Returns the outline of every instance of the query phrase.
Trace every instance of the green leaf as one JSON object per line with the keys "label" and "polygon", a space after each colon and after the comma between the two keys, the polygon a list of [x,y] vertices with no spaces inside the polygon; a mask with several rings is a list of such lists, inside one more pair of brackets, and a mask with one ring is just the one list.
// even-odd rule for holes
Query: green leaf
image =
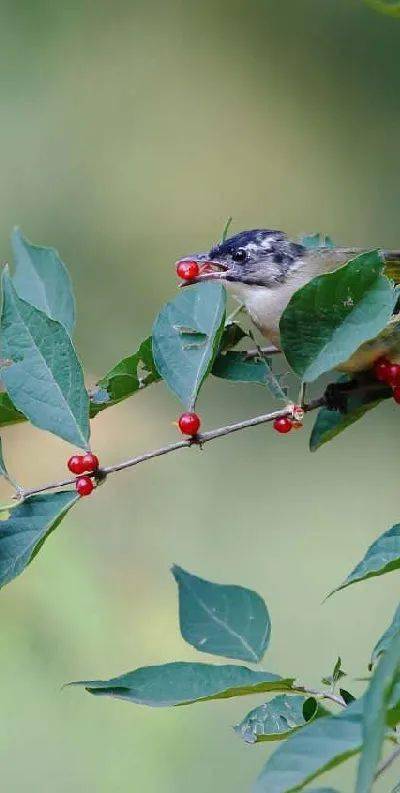
{"label": "green leaf", "polygon": [[214,363],[212,370],[212,374],[220,378],[238,382],[251,382],[266,385],[268,382],[269,372],[269,368],[265,360],[257,359],[249,359],[245,351],[230,351],[218,355]]}
{"label": "green leaf", "polygon": [[4,586],[17,576],[27,567],[38,552],[50,533],[55,529],[71,507],[75,504],[79,497],[75,490],[68,490],[47,494],[42,494],[29,497],[10,510],[0,510],[0,586]]}
{"label": "green leaf", "polygon": [[105,409],[114,405],[131,396],[138,391],[161,379],[155,367],[152,352],[152,338],[148,337],[135,353],[123,359],[104,376],[90,393],[91,411],[91,417]]}
{"label": "green leaf", "polygon": [[308,793],[338,793],[335,789],[331,788],[327,788],[325,787],[323,788],[315,788],[309,789],[307,788]]}
{"label": "green leaf", "polygon": [[55,249],[32,244],[23,235],[17,227],[12,234],[12,247],[14,256],[15,270],[13,281],[18,296],[64,326],[69,333],[73,331],[75,320],[75,305],[71,280],[68,272],[58,253]]}
{"label": "green leaf", "polygon": [[369,668],[372,669],[376,664],[382,654],[386,652],[392,640],[400,631],[400,603],[395,612],[392,622],[376,644],[372,653]]}
{"label": "green leaf", "polygon": [[175,564],[171,570],[178,585],[180,628],[183,638],[200,651],[245,661],[256,662],[261,660],[269,643],[271,628],[269,613],[263,599],[254,591],[236,585],[222,585],[210,582],[189,573]]}
{"label": "green leaf", "polygon": [[388,277],[381,275],[384,264],[376,250],[359,256],[333,272],[316,277],[294,294],[280,320],[281,346],[292,369],[306,382],[310,382],[347,360],[363,342],[374,338],[386,325],[390,319],[396,302],[396,291]]}
{"label": "green leaf", "polygon": [[353,584],[367,579],[371,577],[378,576],[388,573],[400,567],[400,524],[395,524],[394,526],[379,537],[368,549],[363,559],[352,571],[342,584],[331,592],[329,596]]}
{"label": "green leaf", "polygon": [[78,681],[70,685],[84,686],[86,690],[95,695],[105,695],[123,699],[136,703],[156,707],[164,707],[188,704],[195,702],[240,696],[268,691],[287,691],[292,689],[294,679],[283,679],[276,675],[265,672],[257,672],[242,666],[232,665],[215,666],[210,664],[182,662],[174,662],[158,666],[143,667],[109,680]]}
{"label": "green leaf", "polygon": [[[156,319],[153,329],[153,354],[156,367],[161,376],[187,409],[193,409],[200,387],[210,371],[217,352],[224,327],[226,297],[223,285],[212,281],[195,286],[189,286],[182,289],[174,300],[164,306]],[[198,343],[189,342],[184,331],[189,328],[202,336]]]}
{"label": "green leaf", "polygon": [[322,247],[329,248],[333,248],[335,247],[334,243],[331,238],[327,235],[320,233],[315,233],[313,234],[305,235],[301,237],[299,241],[301,245],[309,249],[314,249]]}
{"label": "green leaf", "polygon": [[[279,695],[268,702],[261,705],[250,711],[240,723],[234,727],[235,732],[247,743],[254,743],[262,741],[273,741],[285,739],[293,732],[312,720],[317,714],[319,707],[317,700],[300,696]],[[307,702],[306,714],[304,711],[304,707]]]}
{"label": "green leaf", "polygon": [[338,657],[333,670],[332,674],[323,678],[322,677],[322,681],[325,685],[335,687],[336,683],[341,679],[347,675],[341,667],[341,659],[342,658]]}
{"label": "green leaf", "polygon": [[377,765],[382,751],[382,747],[386,732],[387,713],[392,701],[393,692],[396,684],[400,678],[400,633],[397,633],[387,650],[379,662],[364,698],[363,719],[363,746],[358,771],[355,793],[368,793],[372,788]]}
{"label": "green leaf", "polygon": [[1,376],[10,397],[16,408],[25,414],[34,425],[51,432],[79,447],[87,448],[90,431],[89,420],[89,400],[84,384],[82,369],[67,331],[61,324],[18,297],[11,280],[5,270],[3,276],[3,305],[1,319],[2,337],[1,341],[2,357],[14,362],[1,368]]}
{"label": "green leaf", "polygon": [[287,793],[300,790],[307,784],[326,771],[340,764],[359,751],[362,743],[361,727],[362,715],[362,702],[358,700],[343,710],[340,714],[315,720],[290,736],[270,757],[260,775],[255,788],[256,793]]}
{"label": "green leaf", "polygon": [[5,393],[0,393],[0,426],[6,426],[21,422],[26,421],[26,417],[22,413],[17,410],[11,401],[7,393],[3,392]]}
{"label": "green leaf", "polygon": [[365,0],[366,4],[375,10],[383,14],[388,15],[394,17],[400,17],[400,2],[397,0]]}
{"label": "green leaf", "polygon": [[219,353],[224,352],[234,347],[244,338],[248,335],[244,329],[236,322],[229,321],[226,324],[222,333],[219,348]]}
{"label": "green leaf", "polygon": [[363,404],[346,414],[325,408],[320,409],[313,427],[310,439],[310,449],[313,453],[324,444],[333,439],[342,432],[361,418],[368,412],[377,406],[382,400],[380,399],[367,404]]}

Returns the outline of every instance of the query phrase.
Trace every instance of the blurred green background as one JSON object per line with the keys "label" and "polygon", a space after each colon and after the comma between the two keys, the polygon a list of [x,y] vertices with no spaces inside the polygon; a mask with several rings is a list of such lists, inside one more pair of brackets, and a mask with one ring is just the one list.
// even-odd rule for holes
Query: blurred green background
{"label": "blurred green background", "polygon": [[[235,230],[260,226],[283,228],[292,234],[320,230],[347,244],[399,246],[400,21],[378,16],[357,0],[247,0],[153,0],[70,0],[65,4],[42,0],[0,0],[1,147],[0,223],[3,258],[9,255],[9,232],[16,222],[34,242],[56,245],[71,269],[79,308],[77,343],[91,383],[136,346],[149,329],[160,304],[175,293],[174,259],[217,241],[228,213],[234,216]],[[272,641],[264,663],[268,671],[297,675],[312,685],[329,672],[339,652],[351,677],[364,676],[371,648],[391,617],[399,597],[396,574],[359,585],[321,605],[324,595],[348,573],[374,538],[400,518],[398,453],[400,412],[388,403],[332,444],[312,455],[306,449],[312,418],[304,431],[283,439],[267,427],[235,435],[205,449],[154,461],[114,478],[69,515],[29,570],[1,593],[1,772],[4,791],[187,793],[247,791],[270,751],[267,745],[244,746],[230,728],[261,698],[201,704],[168,710],[152,710],[59,688],[68,679],[111,676],[142,665],[177,659],[203,659],[179,637],[175,585],[168,569],[173,561],[208,579],[253,587],[266,598],[273,620]],[[99,416],[93,424],[93,446],[106,464],[177,438],[173,421],[180,407],[162,385]],[[69,446],[23,425],[3,432],[8,465],[27,486],[64,475]],[[206,428],[259,413],[273,405],[263,389],[210,382],[198,402]],[[353,790],[355,761],[325,778],[345,793]],[[384,793],[400,776],[399,768],[376,789]],[[350,690],[360,691],[360,684],[348,680]]]}

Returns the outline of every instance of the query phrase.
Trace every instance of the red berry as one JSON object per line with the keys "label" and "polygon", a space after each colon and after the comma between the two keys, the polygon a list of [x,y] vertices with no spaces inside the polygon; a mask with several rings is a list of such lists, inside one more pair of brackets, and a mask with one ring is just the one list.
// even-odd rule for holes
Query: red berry
{"label": "red berry", "polygon": [[177,263],[177,274],[181,279],[186,280],[191,280],[197,277],[199,273],[199,266],[197,262],[193,261],[184,260]]}
{"label": "red berry", "polygon": [[387,358],[381,356],[375,363],[373,369],[374,375],[377,380],[381,382],[388,382],[389,368],[391,365]]}
{"label": "red berry", "polygon": [[99,465],[99,461],[97,456],[91,452],[87,452],[83,457],[83,471],[92,472],[98,469]]}
{"label": "red berry", "polygon": [[74,455],[70,457],[67,463],[68,468],[72,473],[77,475],[81,474],[86,470],[83,464],[83,455]]}
{"label": "red berry", "polygon": [[293,427],[293,421],[287,416],[276,418],[273,424],[274,429],[281,434],[285,434],[291,431]]}
{"label": "red berry", "polygon": [[394,388],[393,393],[393,397],[396,403],[399,404],[400,404],[400,386],[398,386]]}
{"label": "red berry", "polygon": [[88,476],[78,477],[75,484],[76,490],[81,497],[87,496],[91,494],[94,488],[94,485],[91,478]]}
{"label": "red berry", "polygon": [[178,422],[181,432],[186,435],[195,436],[198,432],[200,428],[201,424],[200,417],[196,413],[186,412],[181,415]]}
{"label": "red berry", "polygon": [[387,372],[387,377],[386,382],[392,387],[396,387],[400,385],[400,365],[398,364],[392,363],[388,365]]}

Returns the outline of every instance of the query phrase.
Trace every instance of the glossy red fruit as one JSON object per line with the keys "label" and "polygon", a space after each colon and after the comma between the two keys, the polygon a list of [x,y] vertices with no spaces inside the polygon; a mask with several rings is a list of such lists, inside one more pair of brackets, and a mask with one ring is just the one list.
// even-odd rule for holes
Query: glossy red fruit
{"label": "glossy red fruit", "polygon": [[394,388],[393,393],[393,397],[396,403],[399,404],[400,404],[400,386],[398,386]]}
{"label": "glossy red fruit", "polygon": [[195,261],[189,261],[187,260],[178,262],[177,267],[177,274],[181,279],[186,280],[191,280],[197,277],[199,273],[199,264]]}
{"label": "glossy red fruit", "polygon": [[83,455],[72,455],[69,459],[67,463],[68,468],[72,473],[77,475],[81,474],[86,470],[83,464]]}
{"label": "glossy red fruit", "polygon": [[392,363],[388,365],[387,372],[387,377],[386,382],[394,388],[400,385],[400,365]]}
{"label": "glossy red fruit", "polygon": [[99,460],[97,456],[91,452],[87,452],[83,457],[83,471],[92,472],[98,469],[99,465]]}
{"label": "glossy red fruit", "polygon": [[273,425],[274,429],[281,434],[285,434],[291,431],[293,427],[293,421],[289,417],[285,416],[275,419]]}
{"label": "glossy red fruit", "polygon": [[373,369],[374,375],[377,380],[381,382],[388,382],[389,368],[391,365],[387,358],[381,356],[375,363]]}
{"label": "glossy red fruit", "polygon": [[91,494],[94,488],[94,485],[91,478],[87,476],[84,476],[77,479],[75,484],[76,490],[81,497],[87,496]]}
{"label": "glossy red fruit", "polygon": [[199,416],[195,413],[191,412],[186,412],[181,415],[178,423],[180,429],[182,433],[187,435],[194,436],[198,433],[201,425],[201,421]]}

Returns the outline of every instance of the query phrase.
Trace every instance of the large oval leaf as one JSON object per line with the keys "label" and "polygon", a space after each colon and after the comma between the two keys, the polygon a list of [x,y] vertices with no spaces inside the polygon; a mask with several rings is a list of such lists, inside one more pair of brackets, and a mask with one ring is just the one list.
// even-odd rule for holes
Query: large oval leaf
{"label": "large oval leaf", "polygon": [[136,703],[156,707],[176,706],[201,701],[247,695],[265,691],[287,691],[292,689],[293,679],[283,679],[276,675],[265,672],[257,672],[242,666],[230,665],[215,666],[210,664],[183,662],[175,662],[157,666],[143,667],[109,680],[78,681],[72,684],[84,686],[93,695],[106,695],[127,700]]}
{"label": "large oval leaf", "polygon": [[353,584],[371,577],[378,576],[388,573],[400,567],[400,524],[395,524],[394,526],[379,537],[368,549],[364,557],[361,561],[352,571],[342,584],[329,594],[332,594]]}
{"label": "large oval leaf", "polygon": [[1,319],[1,355],[8,363],[1,368],[1,376],[12,402],[35,426],[49,431],[77,446],[87,448],[90,433],[89,418],[89,400],[84,384],[82,369],[69,336],[63,325],[51,319],[44,313],[18,297],[11,280],[5,270],[3,277],[3,305]]}
{"label": "large oval leaf", "polygon": [[58,253],[55,249],[32,244],[23,235],[17,227],[12,233],[12,247],[14,256],[15,270],[13,281],[16,291],[21,298],[43,312],[51,318],[60,322],[71,334],[75,323],[75,305],[71,280],[68,272]]}
{"label": "large oval leaf", "polygon": [[396,302],[396,291],[388,278],[382,275],[384,264],[377,250],[359,256],[337,270],[316,277],[294,294],[280,320],[281,346],[291,367],[306,382],[313,381],[325,372],[330,371],[348,359],[362,343],[374,338],[386,325],[390,319]]}
{"label": "large oval leaf", "polygon": [[254,662],[261,661],[269,642],[271,627],[270,617],[264,601],[256,592],[236,585],[222,585],[210,582],[191,574],[176,565],[171,569],[178,585],[180,628],[183,638],[199,650],[216,655]]}
{"label": "large oval leaf", "polygon": [[260,775],[255,787],[255,793],[289,793],[303,789],[307,784],[327,770],[343,762],[359,751],[362,743],[361,725],[362,719],[362,703],[359,699],[337,715],[318,719],[296,732],[272,754]]}
{"label": "large oval leaf", "polygon": [[[317,715],[319,707],[317,700],[300,696],[280,695],[250,711],[240,723],[234,727],[236,733],[247,743],[254,743],[262,741],[273,741],[285,739],[293,732],[308,723]],[[327,714],[328,710],[323,712]]]}
{"label": "large oval leaf", "polygon": [[385,737],[388,711],[392,704],[392,698],[396,684],[400,681],[400,633],[396,633],[387,651],[380,661],[364,697],[363,720],[363,746],[358,771],[355,793],[370,793],[373,785],[377,765],[381,755],[383,742]]}
{"label": "large oval leaf", "polygon": [[222,284],[210,281],[196,286],[186,287],[180,291],[175,299],[164,306],[156,318],[153,328],[153,354],[156,367],[159,373],[186,408],[190,409],[194,407],[199,390],[204,380],[210,371],[217,352],[224,327],[226,298],[225,290]]}
{"label": "large oval leaf", "polygon": [[30,563],[48,536],[57,526],[79,497],[75,490],[67,490],[53,493],[35,495],[28,498],[9,511],[0,511],[0,586],[3,586],[20,574]]}

